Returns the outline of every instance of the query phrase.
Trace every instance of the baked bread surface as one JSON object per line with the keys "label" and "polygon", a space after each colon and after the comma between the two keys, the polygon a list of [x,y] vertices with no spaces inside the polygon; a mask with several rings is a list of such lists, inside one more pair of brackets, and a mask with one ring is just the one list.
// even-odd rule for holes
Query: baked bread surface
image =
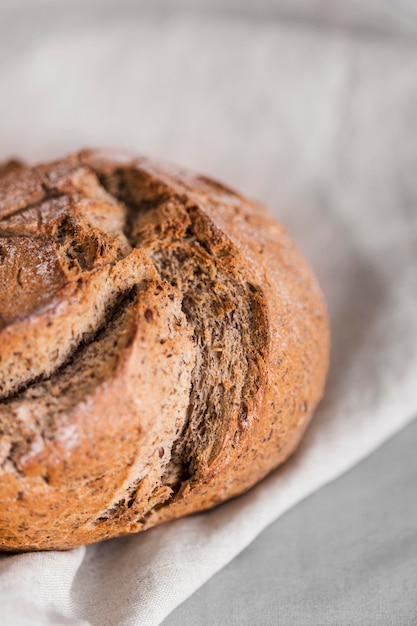
{"label": "baked bread surface", "polygon": [[263,208],[208,178],[119,152],[85,151],[56,162],[31,168],[19,165],[6,167],[0,179],[0,550],[64,549],[142,530],[164,521],[209,508],[248,489],[294,452],[323,392],[329,352],[328,318],[320,291],[311,271],[281,226]]}

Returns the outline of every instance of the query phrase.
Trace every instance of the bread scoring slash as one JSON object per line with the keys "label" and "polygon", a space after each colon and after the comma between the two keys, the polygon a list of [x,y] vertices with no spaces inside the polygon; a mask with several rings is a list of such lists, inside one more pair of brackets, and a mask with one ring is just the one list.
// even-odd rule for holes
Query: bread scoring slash
{"label": "bread scoring slash", "polygon": [[328,362],[329,332],[325,303],[311,271],[281,226],[270,218],[266,210],[209,178],[114,151],[84,151],[53,163],[30,168],[18,163],[2,171],[0,181],[0,550],[64,549],[146,529],[165,521],[210,508],[247,490],[295,451],[323,391]]}

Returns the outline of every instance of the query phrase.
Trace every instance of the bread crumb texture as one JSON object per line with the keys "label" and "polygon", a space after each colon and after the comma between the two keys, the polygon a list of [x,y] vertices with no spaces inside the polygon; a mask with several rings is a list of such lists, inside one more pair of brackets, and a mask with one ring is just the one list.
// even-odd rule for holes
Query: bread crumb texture
{"label": "bread crumb texture", "polygon": [[322,296],[312,273],[284,231],[264,209],[209,178],[118,152],[84,151],[56,162],[31,168],[14,161],[0,167],[0,549],[14,551],[69,548],[146,529],[164,521],[209,508],[244,492],[288,458],[298,444],[323,391],[329,352],[328,318]]}

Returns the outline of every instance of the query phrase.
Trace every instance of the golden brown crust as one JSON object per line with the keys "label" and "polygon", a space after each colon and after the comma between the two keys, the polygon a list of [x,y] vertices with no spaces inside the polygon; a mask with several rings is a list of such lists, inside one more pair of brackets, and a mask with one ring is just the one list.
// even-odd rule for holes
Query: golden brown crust
{"label": "golden brown crust", "polygon": [[[270,218],[266,210],[207,178],[117,152],[85,151],[56,163],[13,171],[0,179],[0,245],[4,251],[0,272],[0,345],[2,349],[0,411],[0,546],[5,550],[62,549],[140,530],[176,517],[205,509],[245,491],[293,453],[323,392],[328,362],[329,340],[327,313],[315,278],[281,226]],[[72,255],[73,265],[68,268],[68,222],[77,253]],[[39,258],[45,255],[50,266],[39,275]],[[25,261],[29,279],[17,274]],[[65,349],[53,351],[56,335]],[[104,257],[96,252],[106,243]],[[9,303],[21,301],[19,310]]]}
{"label": "golden brown crust", "polygon": [[10,159],[9,161],[3,162],[0,163],[0,177],[4,176],[8,174],[13,171],[15,171],[24,167],[24,164],[20,161],[16,159]]}

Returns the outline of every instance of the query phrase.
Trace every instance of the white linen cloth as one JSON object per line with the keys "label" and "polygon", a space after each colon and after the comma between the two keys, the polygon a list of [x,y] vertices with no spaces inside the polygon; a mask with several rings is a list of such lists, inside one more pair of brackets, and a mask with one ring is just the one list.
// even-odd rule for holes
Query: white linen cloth
{"label": "white linen cloth", "polygon": [[417,415],[417,41],[409,24],[403,37],[385,32],[316,26],[214,12],[142,11],[139,4],[97,1],[81,3],[27,3],[7,3],[0,13],[0,157],[19,155],[30,161],[53,158],[88,145],[123,147],[172,160],[221,179],[271,206],[315,268],[327,298],[331,316],[333,345],[331,369],[325,397],[296,456],[249,493],[210,512],[167,524],[146,533],[71,551],[0,557],[0,623],[10,625],[155,625],[255,538],[265,527],[294,504],[351,467]]}

